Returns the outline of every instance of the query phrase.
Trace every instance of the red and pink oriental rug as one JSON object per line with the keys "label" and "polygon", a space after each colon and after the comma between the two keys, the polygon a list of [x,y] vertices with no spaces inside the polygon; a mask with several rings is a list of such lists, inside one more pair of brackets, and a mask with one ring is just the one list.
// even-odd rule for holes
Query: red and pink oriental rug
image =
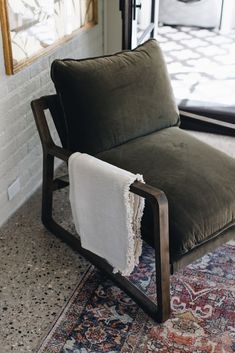
{"label": "red and pink oriental rug", "polygon": [[[205,256],[171,277],[171,300],[172,314],[170,319],[163,324],[157,324],[144,313],[133,301],[97,270],[91,266],[77,287],[56,322],[38,349],[37,353],[159,353],[230,353],[235,352],[235,242],[230,242],[216,251]],[[155,295],[153,251],[147,246],[143,253],[139,270],[133,274],[132,279],[151,295]]]}

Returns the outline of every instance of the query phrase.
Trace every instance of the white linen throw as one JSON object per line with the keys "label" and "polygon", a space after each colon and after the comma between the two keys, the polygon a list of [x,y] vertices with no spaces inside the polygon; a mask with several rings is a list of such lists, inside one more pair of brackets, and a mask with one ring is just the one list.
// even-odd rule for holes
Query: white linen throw
{"label": "white linen throw", "polygon": [[123,275],[128,276],[133,271],[134,267],[138,264],[142,249],[142,242],[140,233],[141,222],[144,206],[144,198],[138,196],[130,192],[129,188],[132,183],[137,180],[143,182],[143,177],[138,174],[133,174],[89,155],[76,152],[70,156],[69,161],[70,199],[71,207],[76,230],[80,236],[82,247],[98,255],[107,260],[114,268],[113,272],[119,272]]}

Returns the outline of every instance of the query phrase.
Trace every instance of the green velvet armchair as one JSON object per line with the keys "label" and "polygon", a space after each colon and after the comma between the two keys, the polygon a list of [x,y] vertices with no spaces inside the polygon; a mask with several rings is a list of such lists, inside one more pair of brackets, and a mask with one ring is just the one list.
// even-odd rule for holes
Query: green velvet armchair
{"label": "green velvet armchair", "polygon": [[[162,53],[156,41],[150,40],[132,51],[126,51],[113,55],[81,60],[67,59],[54,61],[51,70],[51,76],[56,88],[56,94],[42,97],[32,102],[32,107],[43,148],[42,222],[51,232],[60,237],[76,249],[92,263],[107,274],[118,286],[124,290],[150,315],[161,323],[170,317],[170,274],[185,266],[233,237],[235,233],[235,160],[227,155],[192,137],[183,129],[198,128],[235,136],[235,126],[183,112],[179,112],[174,99],[170,82]],[[67,162],[70,155],[76,151],[85,152],[114,165],[134,173],[142,173],[147,184],[136,182],[131,186],[131,192],[146,198],[146,205],[142,223],[142,238],[155,249],[156,275],[156,301],[152,301],[128,279],[112,272],[112,268],[105,260],[82,248],[79,239],[55,222],[52,215],[53,190],[69,186],[66,180],[54,178],[54,159],[58,158]],[[52,139],[45,117],[46,109],[50,110],[63,147],[56,146]]]}

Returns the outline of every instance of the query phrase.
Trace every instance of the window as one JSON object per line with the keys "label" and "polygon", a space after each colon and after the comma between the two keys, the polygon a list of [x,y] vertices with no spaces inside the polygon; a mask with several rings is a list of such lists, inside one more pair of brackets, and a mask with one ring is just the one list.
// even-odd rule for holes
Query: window
{"label": "window", "polygon": [[2,0],[0,7],[5,63],[7,74],[13,74],[39,56],[73,37],[81,27],[90,27],[97,23],[97,0]]}

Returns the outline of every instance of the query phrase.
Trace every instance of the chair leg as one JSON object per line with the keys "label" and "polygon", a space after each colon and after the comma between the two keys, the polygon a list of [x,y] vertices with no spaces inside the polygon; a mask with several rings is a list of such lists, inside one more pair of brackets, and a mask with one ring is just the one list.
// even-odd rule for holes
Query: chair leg
{"label": "chair leg", "polygon": [[170,272],[169,247],[168,214],[168,206],[164,199],[163,204],[159,203],[157,209],[158,207],[158,217],[155,217],[155,229],[154,234],[155,256],[156,278],[156,285],[158,308],[158,322],[164,322],[169,318],[171,310],[170,307]]}
{"label": "chair leg", "polygon": [[155,257],[156,279],[157,307],[157,312],[154,318],[159,322],[164,322],[169,318],[171,310],[170,309],[170,267],[169,244],[169,229],[168,206],[168,201],[165,194],[160,190],[152,189],[152,187],[146,184],[140,185],[131,185],[131,191],[147,199],[151,205],[154,224],[153,235],[154,241]]}
{"label": "chair leg", "polygon": [[165,322],[170,316],[171,311],[170,304],[170,273],[167,273],[167,272],[164,266],[159,266],[159,262],[156,258],[156,284],[158,312],[158,314],[157,321],[160,323]]}
{"label": "chair leg", "polygon": [[41,216],[42,222],[45,226],[46,227],[50,227],[50,223],[52,222],[52,217],[53,195],[53,189],[54,167],[54,156],[48,155],[50,154],[44,154],[43,157],[43,173],[42,194],[42,209]]}

